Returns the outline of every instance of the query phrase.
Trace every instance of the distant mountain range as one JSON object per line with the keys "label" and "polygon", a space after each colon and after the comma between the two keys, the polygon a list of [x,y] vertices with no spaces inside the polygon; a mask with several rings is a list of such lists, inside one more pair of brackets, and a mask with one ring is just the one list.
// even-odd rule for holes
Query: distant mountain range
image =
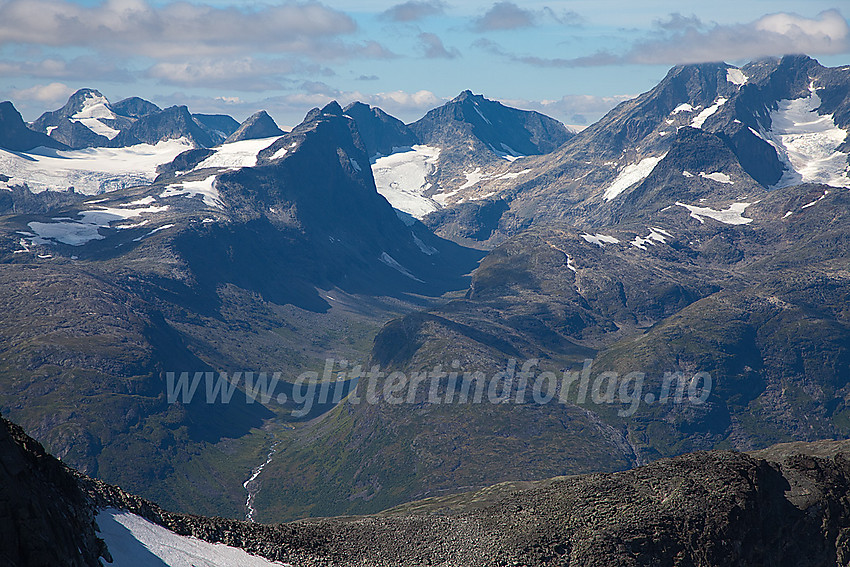
{"label": "distant mountain range", "polygon": [[[79,90],[64,107],[26,125],[11,103],[0,104],[0,351],[0,409],[73,467],[180,511],[257,519],[261,521],[375,512],[418,498],[447,495],[509,481],[532,481],[561,475],[622,470],[701,449],[758,449],[775,443],[850,437],[850,328],[848,258],[850,74],[800,55],[734,67],[723,63],[677,66],[655,88],[615,108],[579,134],[538,113],[513,109],[467,91],[409,125],[363,103],[315,108],[289,133],[261,111],[239,124],[229,116],[192,114],[186,107],[161,108],[136,97],[112,104],[94,89]],[[528,403],[434,403],[425,387],[400,404],[317,403],[305,416],[293,417],[293,380],[306,371],[365,397],[369,381],[337,380],[344,369],[381,367],[374,392],[393,392],[391,373],[445,372],[432,393],[443,400],[465,371],[497,376],[512,364],[562,377],[589,375],[583,390],[555,391],[552,403],[528,402],[534,386],[510,380],[506,398]],[[168,371],[281,373],[286,397],[248,404],[244,385],[236,389],[239,404],[167,403]],[[662,395],[680,375],[684,393],[698,374],[707,390],[699,404],[677,404]],[[622,377],[643,372],[641,395],[626,400],[618,387],[603,393],[601,375]]]}

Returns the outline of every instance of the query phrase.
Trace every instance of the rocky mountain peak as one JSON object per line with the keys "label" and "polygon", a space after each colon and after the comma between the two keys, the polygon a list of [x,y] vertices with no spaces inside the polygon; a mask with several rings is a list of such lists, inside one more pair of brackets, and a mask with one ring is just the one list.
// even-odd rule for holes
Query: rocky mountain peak
{"label": "rocky mountain peak", "polygon": [[418,143],[416,136],[403,122],[385,112],[379,108],[370,106],[361,102],[354,102],[345,107],[344,113],[355,120],[361,137],[370,156],[383,155],[388,155],[398,148],[411,146]]}
{"label": "rocky mountain peak", "polygon": [[110,104],[110,107],[116,114],[132,118],[140,118],[163,110],[155,104],[139,97],[129,97],[118,102]]}
{"label": "rocky mountain peak", "polygon": [[272,118],[265,110],[261,110],[245,120],[224,142],[227,143],[244,140],[265,138],[282,135],[284,131],[280,129],[276,123]]}
{"label": "rocky mountain peak", "polygon": [[565,126],[556,120],[536,112],[510,108],[465,89],[459,96],[442,106],[429,111],[423,118],[409,125],[421,143],[443,146],[461,145],[468,146],[470,141],[478,143],[498,156],[516,156],[548,153],[568,140],[573,135]]}
{"label": "rocky mountain peak", "polygon": [[31,129],[25,123],[21,115],[10,101],[0,102],[0,147],[16,151],[27,151],[38,146],[42,146],[60,149],[68,149],[65,145]]}

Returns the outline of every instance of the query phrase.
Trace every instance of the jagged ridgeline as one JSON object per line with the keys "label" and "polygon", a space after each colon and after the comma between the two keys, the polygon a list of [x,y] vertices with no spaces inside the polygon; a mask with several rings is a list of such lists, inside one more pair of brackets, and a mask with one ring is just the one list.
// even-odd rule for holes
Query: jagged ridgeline
{"label": "jagged ridgeline", "polygon": [[[0,314],[0,408],[71,466],[178,511],[271,522],[305,517],[378,512],[417,499],[565,475],[619,471],[701,449],[757,449],[780,442],[849,437],[850,353],[848,250],[850,79],[846,68],[827,68],[805,56],[756,61],[740,68],[721,63],[674,67],[656,88],[616,107],[600,121],[578,133],[539,113],[514,109],[467,91],[409,125],[363,103],[314,109],[288,133],[261,111],[239,124],[229,116],[192,114],[185,106],[162,109],[137,97],[112,103],[95,90],[78,91],[64,107],[27,125],[9,102],[0,106]],[[300,399],[294,380],[305,373],[334,386],[324,401]],[[257,401],[251,396],[247,375],[279,376],[280,389]],[[171,379],[199,377],[197,396],[172,400]],[[475,398],[475,376],[513,378]],[[398,383],[424,374],[423,386],[397,393]],[[230,403],[221,403],[226,384],[236,384]],[[334,392],[353,393],[337,405]]]}

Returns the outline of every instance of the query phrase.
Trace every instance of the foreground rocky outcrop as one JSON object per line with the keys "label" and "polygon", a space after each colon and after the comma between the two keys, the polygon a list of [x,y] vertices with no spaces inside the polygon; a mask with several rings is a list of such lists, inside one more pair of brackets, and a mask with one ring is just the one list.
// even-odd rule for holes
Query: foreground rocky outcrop
{"label": "foreground rocky outcrop", "polygon": [[97,565],[99,556],[110,557],[96,536],[93,515],[98,508],[113,507],[129,510],[179,534],[243,548],[252,553],[299,566],[326,565],[575,565],[588,566],[687,565],[701,566],[758,565],[843,565],[850,561],[850,440],[787,444],[748,454],[724,451],[701,452],[664,460],[626,472],[562,477],[536,482],[504,483],[483,490],[411,503],[371,516],[310,520],[272,526],[170,513],[149,502],[94,479],[79,475],[53,458],[12,423],[0,418],[0,562],[4,565]]}

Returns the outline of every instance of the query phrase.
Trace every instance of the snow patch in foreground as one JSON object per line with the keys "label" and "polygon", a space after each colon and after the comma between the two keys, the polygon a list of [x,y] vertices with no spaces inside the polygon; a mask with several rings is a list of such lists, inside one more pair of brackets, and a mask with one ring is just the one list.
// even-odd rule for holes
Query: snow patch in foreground
{"label": "snow patch in foreground", "polygon": [[603,197],[604,201],[610,201],[629,188],[645,179],[653,170],[656,166],[666,155],[666,153],[660,156],[650,157],[645,158],[638,163],[628,165],[622,169],[612,184],[606,188]]}
{"label": "snow patch in foreground", "polygon": [[761,136],[775,147],[780,158],[785,163],[787,168],[783,176],[774,187],[779,188],[807,182],[818,183],[839,187],[850,187],[850,179],[847,175],[848,169],[848,154],[838,151],[838,147],[846,140],[847,132],[836,125],[832,114],[821,115],[816,112],[821,105],[821,101],[812,84],[810,97],[779,101],[777,110],[773,111],[770,116],[772,126],[770,132],[762,132]]}
{"label": "snow patch in foreground", "polygon": [[427,176],[433,172],[440,154],[440,148],[424,145],[414,145],[413,147],[403,149],[390,155],[377,158],[372,166],[373,173],[378,193],[385,197],[393,207],[420,219],[429,213],[440,208],[439,203],[423,194],[432,186],[427,181]]}
{"label": "snow patch in foreground", "polygon": [[114,561],[111,565],[115,567],[146,567],[161,565],[173,567],[279,567],[283,564],[252,555],[241,549],[219,543],[213,544],[191,537],[178,535],[165,528],[129,512],[109,508],[99,512],[95,519],[100,529],[100,536],[106,543]]}
{"label": "snow patch in foreground", "polygon": [[[244,167],[252,167],[256,166],[258,153],[268,147],[280,138],[280,136],[268,138],[245,140],[224,144],[214,149],[215,153],[205,159],[193,168],[196,170],[207,168],[219,168],[236,169]],[[279,157],[276,153],[275,157]]]}
{"label": "snow patch in foreground", "polygon": [[742,217],[744,210],[753,203],[732,203],[727,210],[719,211],[706,207],[702,207],[684,204],[676,201],[676,205],[686,208],[690,213],[690,217],[694,218],[704,224],[704,217],[711,218],[725,224],[734,225],[743,225],[751,223],[754,219]]}

